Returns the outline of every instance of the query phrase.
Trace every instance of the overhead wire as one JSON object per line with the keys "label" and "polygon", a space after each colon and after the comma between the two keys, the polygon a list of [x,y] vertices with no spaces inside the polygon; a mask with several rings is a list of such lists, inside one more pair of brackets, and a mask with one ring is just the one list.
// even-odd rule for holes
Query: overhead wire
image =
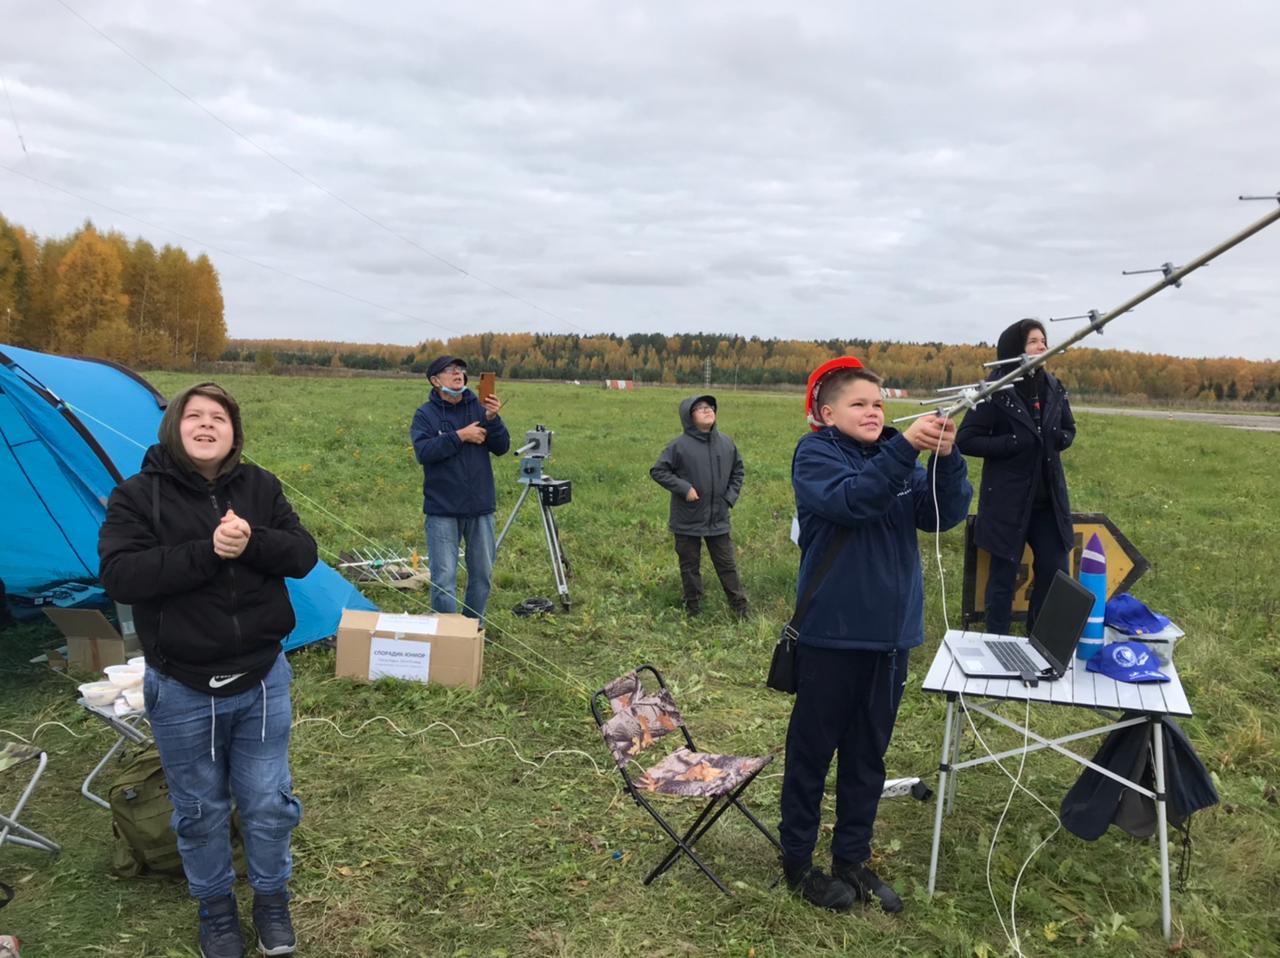
{"label": "overhead wire", "polygon": [[[576,691],[589,695],[591,690],[581,680],[511,632],[499,626],[490,619],[485,621],[487,629],[496,629],[504,639],[520,646],[536,660],[531,660],[488,636],[488,641],[517,660]],[[287,481],[277,476],[282,485],[298,500],[304,501],[342,528],[370,545],[379,546],[377,542]],[[145,445],[79,406],[64,400],[60,400],[78,416],[92,421],[142,450],[147,449]],[[424,603],[421,597],[411,593],[404,597],[422,609]],[[331,550],[318,544],[318,549],[333,559],[340,561],[340,557]],[[457,599],[459,606],[480,618],[478,611],[468,607],[463,599]],[[246,461],[264,467],[246,454],[242,454]]]}
{"label": "overhead wire", "polygon": [[442,324],[366,298],[232,251],[208,242],[202,239],[147,220],[99,201],[91,199],[31,174],[0,163],[0,169],[77,200],[103,209],[115,215],[127,218],[150,228],[155,229],[264,270],[278,274],[321,290],[376,309],[436,328],[453,335],[461,331]]}
{"label": "overhead wire", "polygon": [[589,330],[542,306],[449,260],[395,229],[308,175],[261,144],[217,113],[211,110],[80,13],[65,0],[56,0],[59,4],[91,30],[167,87],[238,138],[313,188],[319,191],[369,223],[459,274],[573,329],[589,334]]}

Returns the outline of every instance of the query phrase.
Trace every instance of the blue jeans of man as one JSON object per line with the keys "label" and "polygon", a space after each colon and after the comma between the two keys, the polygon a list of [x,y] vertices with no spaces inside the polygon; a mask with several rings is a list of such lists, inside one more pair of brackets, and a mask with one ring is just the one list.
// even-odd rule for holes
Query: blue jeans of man
{"label": "blue jeans of man", "polygon": [[154,740],[158,747],[174,810],[171,820],[192,896],[201,900],[229,895],[235,882],[230,835],[232,797],[240,813],[249,882],[257,893],[272,894],[284,891],[292,871],[290,837],[302,814],[301,802],[293,795],[288,753],[292,719],[290,692],[291,668],[282,653],[260,685],[235,695],[220,697],[201,693],[148,667],[144,677],[144,698]]}
{"label": "blue jeans of man", "polygon": [[479,619],[483,618],[491,587],[491,576],[495,558],[495,518],[493,513],[472,517],[426,516],[424,524],[431,584],[431,608],[438,613],[458,613],[456,594],[459,544],[465,541],[466,587],[462,614]]}

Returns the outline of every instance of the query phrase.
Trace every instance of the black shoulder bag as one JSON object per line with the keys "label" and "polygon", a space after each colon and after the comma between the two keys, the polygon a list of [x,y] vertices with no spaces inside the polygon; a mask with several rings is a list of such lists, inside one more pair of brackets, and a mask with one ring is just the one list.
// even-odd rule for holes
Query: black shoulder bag
{"label": "black shoulder bag", "polygon": [[797,688],[796,667],[796,656],[799,625],[818,587],[826,577],[849,536],[850,527],[841,526],[832,537],[820,563],[804,592],[798,601],[792,618],[784,627],[774,650],[766,682],[767,687],[788,694],[795,694]]}

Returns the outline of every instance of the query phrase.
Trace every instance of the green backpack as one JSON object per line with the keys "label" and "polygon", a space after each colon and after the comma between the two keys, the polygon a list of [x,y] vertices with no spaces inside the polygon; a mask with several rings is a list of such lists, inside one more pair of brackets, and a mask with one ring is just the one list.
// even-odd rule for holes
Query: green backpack
{"label": "green backpack", "polygon": [[[172,805],[158,750],[151,744],[135,753],[126,763],[109,788],[108,797],[112,815],[113,849],[111,870],[117,877],[132,878],[150,875],[167,876],[183,876],[183,868],[176,837],[171,828]],[[231,831],[236,873],[243,875],[245,865],[240,834],[239,810],[232,816]]]}
{"label": "green backpack", "polygon": [[129,759],[109,788],[108,797],[112,815],[113,846],[112,872],[119,877],[130,878],[151,874],[183,875],[181,859],[170,823],[173,809],[158,751],[154,746],[147,746]]}

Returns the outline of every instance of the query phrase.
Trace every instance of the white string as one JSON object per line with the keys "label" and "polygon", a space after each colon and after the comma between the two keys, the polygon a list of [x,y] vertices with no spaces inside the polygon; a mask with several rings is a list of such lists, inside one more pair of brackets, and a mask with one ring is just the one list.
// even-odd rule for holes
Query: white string
{"label": "white string", "polygon": [[596,774],[604,776],[609,774],[608,770],[602,769],[590,754],[578,749],[559,747],[547,753],[538,761],[527,759],[520,753],[511,739],[504,736],[493,736],[472,742],[464,742],[459,734],[452,726],[442,721],[435,721],[423,728],[413,732],[404,732],[395,722],[385,715],[378,715],[364,721],[352,732],[345,732],[332,720],[322,717],[309,717],[296,720],[292,725],[296,728],[309,724],[322,724],[330,726],[343,738],[353,739],[369,725],[376,722],[383,722],[398,736],[408,738],[421,736],[438,727],[448,730],[461,748],[473,748],[499,741],[507,743],[518,761],[539,770],[555,755],[580,755],[590,762]]}
{"label": "white string", "polygon": [[[498,631],[505,639],[516,643],[546,665],[532,661],[491,638],[488,642],[525,665],[540,671],[554,680],[565,684],[573,690],[589,695],[591,691],[586,684],[510,632],[490,620],[487,626]],[[376,547],[378,543],[330,511],[287,481],[277,476],[282,486],[300,501],[304,501],[336,523],[339,527]],[[146,446],[78,406],[64,400],[64,404],[76,414],[92,421],[131,443],[140,450],[146,450]],[[429,601],[415,594],[407,594],[406,599],[413,602],[420,609],[429,609]],[[457,603],[463,610],[476,613],[475,617],[480,618],[479,614],[468,606],[463,599],[457,598]],[[341,559],[337,554],[317,543],[319,550],[335,559]],[[241,453],[245,461],[264,467],[250,456]]]}

